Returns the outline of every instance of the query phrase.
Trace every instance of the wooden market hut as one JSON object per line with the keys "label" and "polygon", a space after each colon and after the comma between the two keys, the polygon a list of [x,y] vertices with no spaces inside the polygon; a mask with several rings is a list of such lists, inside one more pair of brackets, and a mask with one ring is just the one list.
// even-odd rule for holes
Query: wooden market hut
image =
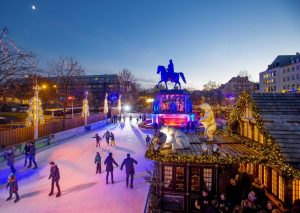
{"label": "wooden market hut", "polygon": [[300,94],[252,94],[244,93],[240,97],[230,116],[227,131],[216,134],[215,139],[210,145],[217,144],[219,148],[218,154],[213,154],[211,150],[204,152],[201,145],[207,141],[202,134],[189,134],[190,143],[190,147],[185,149],[171,150],[163,150],[155,151],[151,145],[146,153],[146,157],[157,162],[157,169],[158,179],[161,183],[159,189],[159,197],[162,199],[161,206],[163,210],[175,212],[197,212],[194,204],[203,189],[207,189],[214,194],[218,194],[225,191],[225,188],[228,182],[228,172],[224,168],[229,165],[242,165],[246,168],[248,174],[261,179],[265,187],[268,198],[276,204],[283,211],[291,207],[293,201],[300,198],[300,172],[299,168],[300,156]]}

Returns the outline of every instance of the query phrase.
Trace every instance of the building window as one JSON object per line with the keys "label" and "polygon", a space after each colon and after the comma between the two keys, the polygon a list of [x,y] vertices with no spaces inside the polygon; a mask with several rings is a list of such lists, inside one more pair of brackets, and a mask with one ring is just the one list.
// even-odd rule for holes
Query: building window
{"label": "building window", "polygon": [[204,168],[203,170],[203,174],[204,188],[205,188],[209,191],[212,191],[212,184],[213,172],[212,168]]}
{"label": "building window", "polygon": [[285,69],[283,69],[283,73],[285,74]]}
{"label": "building window", "polygon": [[263,177],[264,175],[263,182],[264,186],[267,187],[268,187],[268,167],[264,166],[264,172]]}
{"label": "building window", "polygon": [[288,75],[287,77],[287,81],[290,81],[290,77]]}
{"label": "building window", "polygon": [[292,80],[295,80],[295,76],[293,74],[292,76]]}
{"label": "building window", "polygon": [[295,70],[295,66],[294,68],[293,66],[291,70],[294,71]]}
{"label": "building window", "polygon": [[259,135],[257,126],[255,124],[254,127],[254,135],[253,133],[254,137],[254,141],[258,142]]}
{"label": "building window", "polygon": [[191,171],[191,191],[200,191],[200,169],[198,168],[192,168]]}
{"label": "building window", "polygon": [[287,81],[286,80],[285,76],[284,78],[283,76],[283,82]]}
{"label": "building window", "polygon": [[164,187],[168,189],[172,189],[174,187],[172,187],[173,171],[173,167],[171,166],[164,166]]}
{"label": "building window", "polygon": [[274,86],[274,91],[276,91],[276,86]]}
{"label": "building window", "polygon": [[290,70],[288,67],[287,70],[288,74]]}
{"label": "building window", "polygon": [[246,170],[247,174],[252,175],[253,175],[254,171],[254,167],[252,163],[248,163],[247,165],[246,163]]}
{"label": "building window", "polygon": [[263,134],[260,133],[259,136],[259,143],[263,144],[264,142],[264,138]]}
{"label": "building window", "polygon": [[278,195],[278,191],[277,193],[278,187],[278,173],[272,169],[272,193],[276,196]]}
{"label": "building window", "polygon": [[185,178],[184,171],[184,167],[178,167],[180,166],[176,167],[176,174],[175,189],[178,190],[184,190],[184,182]]}
{"label": "building window", "polygon": [[296,199],[300,199],[300,180],[293,180],[293,203]]}
{"label": "building window", "polygon": [[278,196],[281,201],[284,202],[285,192],[285,184],[284,180],[281,175],[278,176],[279,180],[279,191],[278,189],[279,194]]}

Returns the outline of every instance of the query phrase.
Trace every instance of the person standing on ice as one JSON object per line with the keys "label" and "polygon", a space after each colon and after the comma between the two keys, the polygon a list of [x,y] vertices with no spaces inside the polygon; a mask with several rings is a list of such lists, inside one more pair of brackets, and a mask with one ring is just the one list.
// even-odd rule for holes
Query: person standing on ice
{"label": "person standing on ice", "polygon": [[29,166],[26,168],[31,168],[32,162],[34,163],[34,168],[32,169],[37,169],[37,164],[35,158],[36,152],[36,148],[33,142],[31,143],[30,144],[30,159]]}
{"label": "person standing on ice", "polygon": [[111,146],[115,146],[115,137],[113,132],[110,133],[111,141]]}
{"label": "person standing on ice", "polygon": [[130,177],[130,188],[133,188],[133,183],[135,171],[134,167],[134,163],[136,164],[138,163],[135,159],[131,158],[129,153],[128,152],[127,156],[126,160],[125,158],[122,164],[120,169],[123,170],[124,164],[126,168],[126,186],[128,189],[129,175]]}
{"label": "person standing on ice", "polygon": [[103,138],[105,137],[106,138],[106,142],[109,146],[110,132],[108,130],[104,133]]}
{"label": "person standing on ice", "polygon": [[132,121],[132,115],[130,115],[129,118],[130,124]]}
{"label": "person standing on ice", "polygon": [[115,164],[118,168],[118,164],[115,161],[112,156],[112,153],[109,153],[109,154],[105,161],[104,162],[105,166],[106,164],[106,173],[107,171],[106,178],[106,184],[108,184],[108,178],[110,172],[111,174],[111,180],[112,184],[114,183],[113,176],[113,164]]}
{"label": "person standing on ice", "polygon": [[101,157],[99,152],[97,152],[95,158],[96,170],[96,174],[99,173],[101,173]]}
{"label": "person standing on ice", "polygon": [[99,146],[100,148],[100,144],[101,138],[98,134],[98,132],[93,138],[97,139],[96,140],[96,147],[98,147]]}
{"label": "person standing on ice", "polygon": [[146,139],[146,146],[149,147],[151,140],[150,136],[147,134]]}
{"label": "person standing on ice", "polygon": [[59,197],[61,194],[60,185],[59,187],[60,174],[59,169],[56,164],[53,161],[49,163],[50,165],[50,174],[48,179],[51,179],[51,190],[49,194],[49,196],[52,196],[54,191],[54,184],[56,185],[58,193],[57,191],[57,193],[56,197]]}
{"label": "person standing on ice", "polygon": [[14,152],[13,150],[9,150],[9,151],[4,153],[4,159],[7,160],[7,166],[9,166],[11,170],[12,173],[16,173],[16,168],[15,170],[14,165],[15,157]]}
{"label": "person standing on ice", "polygon": [[15,203],[19,201],[20,200],[18,192],[18,185],[16,177],[14,173],[11,173],[8,177],[8,184],[7,182],[6,189],[10,188],[9,189],[9,197],[5,200],[8,201],[12,198],[12,194],[14,193],[16,197],[16,199],[14,201]]}
{"label": "person standing on ice", "polygon": [[25,159],[24,166],[25,168],[27,164],[27,160],[30,161],[30,143],[29,145],[28,141],[24,147],[24,151]]}

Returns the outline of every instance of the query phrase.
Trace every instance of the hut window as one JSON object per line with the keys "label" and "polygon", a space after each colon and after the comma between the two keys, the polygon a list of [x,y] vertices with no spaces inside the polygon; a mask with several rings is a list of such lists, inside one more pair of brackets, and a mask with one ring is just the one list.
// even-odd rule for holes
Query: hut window
{"label": "hut window", "polygon": [[278,187],[278,173],[276,171],[272,170],[272,192],[276,197],[278,193],[278,191],[277,193]]}
{"label": "hut window", "polygon": [[258,129],[256,125],[254,125],[254,141],[258,142],[259,136]]}
{"label": "hut window", "polygon": [[192,168],[191,171],[191,191],[200,191],[200,170],[197,168]]}
{"label": "hut window", "polygon": [[264,166],[264,172],[263,177],[264,175],[263,182],[264,186],[267,187],[268,187],[268,167]]}
{"label": "hut window", "polygon": [[248,136],[247,137],[251,140],[252,140],[253,130],[253,124],[250,124],[249,122],[248,127]]}
{"label": "hut window", "polygon": [[264,142],[264,137],[262,133],[260,133],[259,136],[259,143],[263,144]]}
{"label": "hut window", "polygon": [[207,189],[207,190],[211,191],[212,189],[212,182],[213,172],[211,168],[204,168],[203,171],[203,175],[204,185]]}
{"label": "hut window", "polygon": [[171,189],[172,187],[173,170],[173,167],[169,166],[164,166],[164,187],[167,188]]}
{"label": "hut window", "polygon": [[244,122],[244,129],[243,136],[246,137],[247,137],[248,129],[248,123],[246,122]]}
{"label": "hut window", "polygon": [[184,190],[184,182],[185,178],[184,171],[184,167],[176,167],[176,180],[175,184],[176,190]]}
{"label": "hut window", "polygon": [[279,180],[279,191],[278,189],[279,194],[279,196],[278,194],[280,200],[283,202],[284,202],[285,192],[285,184],[284,180],[281,175],[278,176]]}
{"label": "hut window", "polygon": [[300,199],[300,180],[293,180],[293,203],[296,199]]}
{"label": "hut window", "polygon": [[249,175],[252,175],[254,171],[254,167],[252,163],[248,163],[246,166],[246,170]]}
{"label": "hut window", "polygon": [[263,183],[263,166],[262,165],[258,165],[258,177]]}

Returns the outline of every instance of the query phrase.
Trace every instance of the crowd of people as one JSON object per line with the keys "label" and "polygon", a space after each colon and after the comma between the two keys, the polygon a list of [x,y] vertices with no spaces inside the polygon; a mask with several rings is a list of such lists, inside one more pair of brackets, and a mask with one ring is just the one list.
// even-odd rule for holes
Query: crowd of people
{"label": "crowd of people", "polygon": [[252,175],[249,174],[241,167],[236,174],[232,176],[229,181],[228,185],[223,193],[216,195],[210,194],[208,190],[203,190],[201,195],[195,202],[195,208],[199,210],[204,213],[280,213],[281,211],[269,200],[265,194],[264,186],[259,178],[253,179]]}

